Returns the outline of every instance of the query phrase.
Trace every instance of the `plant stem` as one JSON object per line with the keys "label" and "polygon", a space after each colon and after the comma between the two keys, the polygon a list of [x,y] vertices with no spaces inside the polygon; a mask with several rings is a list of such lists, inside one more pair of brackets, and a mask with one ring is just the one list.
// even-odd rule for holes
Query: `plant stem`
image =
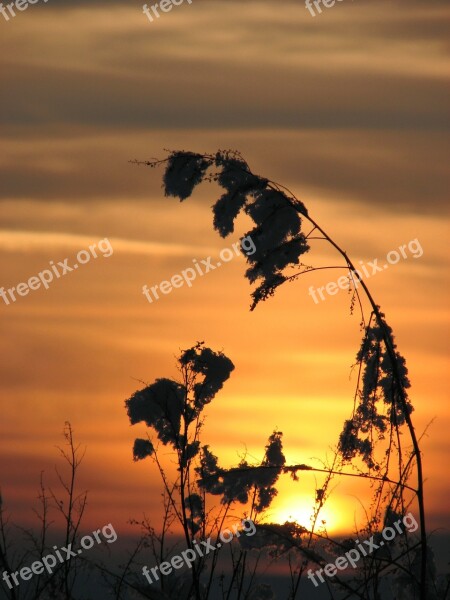
{"label": "plant stem", "polygon": [[407,402],[400,375],[398,371],[397,358],[389,333],[386,328],[378,306],[375,302],[367,286],[345,251],[309,216],[305,214],[296,207],[294,201],[294,208],[309,220],[310,222],[338,252],[344,258],[349,269],[355,276],[361,285],[376,317],[377,322],[383,333],[383,339],[392,364],[393,371],[399,394],[401,405],[412,441],[417,468],[417,496],[419,509],[421,549],[421,561],[420,600],[426,600],[427,552],[427,543],[425,521],[424,490],[423,489],[423,471],[422,458],[416,433],[409,412]]}

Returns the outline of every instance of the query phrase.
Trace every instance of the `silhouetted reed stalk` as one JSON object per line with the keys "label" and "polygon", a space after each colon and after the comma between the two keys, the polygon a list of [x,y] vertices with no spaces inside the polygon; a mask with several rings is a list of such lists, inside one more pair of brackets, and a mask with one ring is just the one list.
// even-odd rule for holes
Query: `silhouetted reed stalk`
{"label": "silhouetted reed stalk", "polygon": [[[362,277],[347,254],[310,215],[306,207],[288,188],[252,172],[247,163],[237,151],[219,151],[213,155],[179,151],[170,153],[163,160],[131,161],[153,167],[165,165],[164,186],[166,196],[174,196],[182,201],[190,197],[195,187],[203,182],[217,182],[225,191],[213,205],[214,227],[223,238],[234,231],[234,222],[240,212],[247,213],[256,226],[244,236],[250,236],[256,246],[256,252],[245,257],[249,265],[246,275],[250,282],[260,284],[252,293],[251,311],[261,302],[273,295],[277,287],[315,270],[330,268],[342,268],[348,271],[352,289],[351,310],[357,299],[361,313],[361,324],[364,330],[362,344],[357,356],[359,371],[352,417],[344,423],[332,468],[322,470],[328,477],[318,496],[307,548],[311,545],[319,513],[327,496],[328,485],[332,475],[364,477],[378,484],[375,495],[375,516],[368,519],[367,531],[380,522],[383,506],[386,510],[384,521],[388,518],[389,511],[405,512],[409,503],[404,496],[404,490],[412,491],[417,498],[420,526],[420,579],[418,587],[420,600],[425,600],[427,593],[427,544],[425,518],[422,459],[418,440],[411,417],[412,408],[406,390],[409,385],[405,361],[396,349],[392,332]],[[328,242],[345,262],[342,266],[315,267],[304,265],[299,258],[310,250],[309,241],[319,239]],[[342,466],[358,456],[367,465],[367,471],[358,475],[342,472]],[[294,474],[303,469],[322,471],[305,465],[289,467],[282,465],[261,465],[255,469],[273,469]],[[412,445],[412,452],[405,463],[400,429],[406,423]],[[378,441],[385,439],[385,433],[389,439],[385,459],[377,460],[374,452]],[[359,285],[371,306],[371,316],[366,324]],[[417,487],[408,485],[414,458],[417,472]],[[301,219],[306,219],[313,227],[306,236],[301,230]],[[397,479],[389,478],[396,449]],[[302,566],[292,592],[294,599],[303,571]],[[387,414],[379,413],[377,407],[383,399]],[[298,271],[292,275],[285,273],[288,267],[299,267]],[[183,521],[187,519],[183,506]],[[389,491],[385,492],[385,485],[390,485]],[[412,566],[410,576],[415,579]]]}

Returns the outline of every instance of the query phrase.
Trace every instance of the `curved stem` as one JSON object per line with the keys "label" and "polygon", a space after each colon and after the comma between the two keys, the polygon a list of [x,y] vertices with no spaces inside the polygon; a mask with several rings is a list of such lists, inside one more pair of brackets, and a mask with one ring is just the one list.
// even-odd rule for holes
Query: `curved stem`
{"label": "curved stem", "polygon": [[397,386],[401,405],[412,441],[417,468],[417,495],[419,510],[419,516],[421,527],[420,537],[421,541],[421,573],[420,600],[426,600],[427,547],[423,482],[423,469],[421,453],[418,441],[408,408],[407,402],[400,375],[398,371],[397,358],[389,333],[386,328],[378,306],[375,302],[367,286],[345,251],[308,215],[306,215],[296,207],[294,202],[294,207],[317,229],[345,260],[349,269],[354,275],[360,283],[376,317],[377,322],[383,333],[383,339],[392,364],[393,371]]}

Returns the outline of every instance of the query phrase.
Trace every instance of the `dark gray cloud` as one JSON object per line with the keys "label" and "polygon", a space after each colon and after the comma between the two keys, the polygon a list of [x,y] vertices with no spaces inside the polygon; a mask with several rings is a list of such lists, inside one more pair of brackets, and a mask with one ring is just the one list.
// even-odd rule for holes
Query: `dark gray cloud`
{"label": "dark gray cloud", "polygon": [[[92,203],[96,201],[131,198],[149,202],[164,198],[161,187],[162,169],[154,170],[129,164],[128,160],[164,156],[163,148],[191,148],[197,151],[214,152],[217,148],[236,147],[242,151],[256,171],[293,187],[299,196],[304,196],[312,190],[336,198],[336,202],[359,202],[374,210],[383,209],[393,212],[442,213],[448,204],[447,134],[423,131],[325,130],[223,130],[163,131],[150,129],[146,131],[121,132],[111,135],[99,130],[87,137],[72,133],[65,138],[56,135],[45,142],[22,134],[15,142],[16,148],[0,167],[1,188],[0,198],[33,199]],[[200,202],[210,201],[212,190],[207,186],[195,196]]]}
{"label": "dark gray cloud", "polygon": [[161,128],[174,129],[233,127],[317,128],[428,129],[439,130],[450,126],[445,81],[431,79],[426,82],[420,77],[385,74],[316,72],[314,68],[303,67],[296,73],[290,68],[280,68],[267,72],[262,65],[219,65],[212,71],[208,61],[171,60],[160,56],[157,68],[150,65],[148,75],[116,74],[10,64],[4,70],[3,77],[5,102],[0,113],[0,121],[4,126],[25,124],[29,127],[39,124],[113,128]]}
{"label": "dark gray cloud", "polygon": [[[130,159],[162,155],[161,148],[189,148],[210,152],[221,146],[241,149],[253,165],[273,177],[295,184],[300,195],[305,188],[389,211],[441,212],[447,204],[448,182],[445,162],[449,116],[444,64],[447,47],[445,27],[450,11],[443,3],[383,3],[363,7],[362,0],[330,10],[319,19],[305,19],[304,7],[292,1],[284,11],[267,2],[201,2],[197,8],[180,10],[176,19],[169,16],[156,27],[149,27],[136,11],[140,3],[64,2],[35,18],[9,24],[3,44],[2,105],[0,115],[5,153],[0,165],[1,198],[28,198],[82,202],[129,197],[145,199],[161,196],[160,176],[146,169],[137,169],[126,163]],[[86,20],[86,13],[71,9],[92,5],[92,21]],[[39,26],[47,13],[49,21],[45,37]],[[106,4],[113,5],[106,21],[102,11]]]}

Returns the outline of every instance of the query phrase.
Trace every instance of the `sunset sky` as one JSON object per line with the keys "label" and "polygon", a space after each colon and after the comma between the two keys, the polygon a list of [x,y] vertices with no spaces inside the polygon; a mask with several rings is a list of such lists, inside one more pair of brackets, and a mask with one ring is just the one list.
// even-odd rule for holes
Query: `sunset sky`
{"label": "sunset sky", "polygon": [[[287,186],[305,203],[314,219],[344,248],[356,264],[367,263],[417,239],[423,255],[407,257],[366,281],[390,324],[409,368],[415,427],[422,437],[428,528],[450,535],[450,478],[448,471],[450,417],[448,363],[448,158],[448,31],[450,7],[444,2],[344,0],[312,18],[301,0],[270,1],[198,0],[181,5],[150,24],[138,2],[48,0],[32,6],[7,21],[0,15],[1,92],[0,218],[0,287],[10,288],[67,258],[72,265],[78,252],[108,237],[114,253],[96,259],[8,305],[0,297],[1,349],[0,487],[9,513],[22,526],[32,523],[41,470],[52,484],[65,421],[69,421],[86,453],[79,484],[90,491],[86,530],[112,522],[120,532],[129,532],[128,519],[159,514],[161,488],[150,461],[132,462],[133,439],[146,435],[144,425],[130,426],[123,402],[137,389],[159,377],[177,377],[175,356],[200,340],[230,357],[236,368],[207,412],[205,439],[225,467],[237,464],[245,451],[252,460],[261,460],[268,437],[275,428],[283,432],[288,463],[318,463],[330,455],[353,405],[355,374],[350,372],[361,338],[358,313],[350,314],[350,297],[344,290],[315,304],[307,289],[336,281],[341,271],[316,271],[280,288],[273,298],[249,312],[251,287],[244,277],[245,263],[243,256],[150,304],[141,292],[211,255],[215,263],[222,248],[231,247],[248,228],[247,221],[225,241],[213,230],[210,206],[217,197],[217,187],[204,185],[185,203],[163,196],[162,171],[128,162],[166,156],[165,148],[214,153],[218,148],[238,148],[254,171]],[[314,498],[314,477],[295,483],[285,476],[270,514],[274,520],[306,519]],[[368,491],[352,482],[339,481],[324,515],[332,532],[342,532],[361,512],[360,500]],[[304,261],[313,264],[336,264],[337,256],[318,240]]]}

